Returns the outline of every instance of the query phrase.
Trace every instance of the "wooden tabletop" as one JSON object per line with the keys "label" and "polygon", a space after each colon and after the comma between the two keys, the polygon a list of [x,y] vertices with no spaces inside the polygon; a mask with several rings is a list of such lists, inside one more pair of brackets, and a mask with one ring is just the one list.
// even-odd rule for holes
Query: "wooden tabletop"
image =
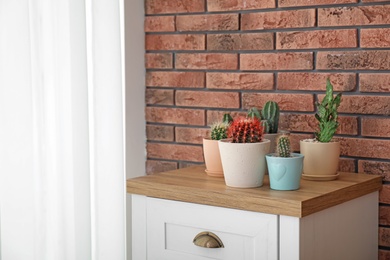
{"label": "wooden tabletop", "polygon": [[152,197],[222,207],[281,215],[285,215],[297,217],[303,217],[333,206],[370,193],[379,190],[382,185],[382,179],[380,176],[364,174],[348,173],[341,173],[337,180],[331,181],[317,181],[301,180],[301,186],[299,190],[293,191],[278,191],[270,189],[268,176],[266,175],[264,179],[264,183],[262,187],[245,189],[239,188],[234,188],[226,186],[223,178],[210,177],[204,172],[205,166],[196,166],[172,171],[150,175],[127,180],[127,193],[143,195]]}

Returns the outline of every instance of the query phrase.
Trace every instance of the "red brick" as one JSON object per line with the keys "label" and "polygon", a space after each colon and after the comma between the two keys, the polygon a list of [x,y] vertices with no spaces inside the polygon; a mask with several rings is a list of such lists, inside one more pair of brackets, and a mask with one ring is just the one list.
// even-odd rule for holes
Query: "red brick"
{"label": "red brick", "polygon": [[377,5],[375,6],[366,6],[346,7],[324,8],[318,8],[318,26],[348,26],[369,25],[390,24],[390,5]]}
{"label": "red brick", "polygon": [[153,71],[155,72],[146,72],[146,86],[161,87],[178,87],[182,88],[186,87],[193,88],[205,88],[205,72],[169,72],[163,71],[159,72]]}
{"label": "red brick", "polygon": [[357,47],[357,29],[347,29],[345,30],[326,30],[304,31],[281,32],[277,32],[276,37],[277,37],[276,48],[279,49],[308,49],[331,48],[352,48]]}
{"label": "red brick", "polygon": [[177,169],[177,162],[162,161],[154,160],[147,160],[146,163],[146,172],[148,175],[158,173]]}
{"label": "red brick", "polygon": [[[291,131],[308,132],[312,133],[317,131],[319,129],[318,122],[315,118],[314,114],[297,114],[283,113],[280,117],[280,127],[287,130]],[[357,117],[343,116],[339,116],[339,126],[336,134],[351,135],[358,135],[358,124]]]}
{"label": "red brick", "polygon": [[387,74],[370,73],[367,73],[363,74],[359,74],[360,82],[360,91],[363,92],[386,92],[386,93],[390,92],[390,74],[386,73]]}
{"label": "red brick", "polygon": [[370,160],[359,160],[358,164],[359,172],[363,172],[369,174],[378,175],[382,176],[383,180],[386,181],[390,181],[390,162],[368,161]]}
{"label": "red brick", "polygon": [[198,162],[203,162],[203,155],[202,146],[186,145],[169,144],[155,143],[147,143],[147,152],[148,158],[162,159],[173,160],[180,160]]}
{"label": "red brick", "polygon": [[390,245],[390,228],[383,227],[379,227],[379,246],[385,246],[389,247]]}
{"label": "red brick", "polygon": [[364,117],[361,119],[362,127],[362,136],[381,137],[389,137],[390,139],[390,118],[374,118]]}
{"label": "red brick", "polygon": [[174,140],[174,128],[173,126],[155,125],[146,125],[146,131],[147,139],[149,140],[158,141],[162,141],[173,142]]}
{"label": "red brick", "polygon": [[340,141],[341,150],[341,154],[345,156],[361,157],[370,158],[386,159],[390,159],[390,153],[387,151],[390,151],[390,140],[362,139],[364,138],[338,138]]}
{"label": "red brick", "polygon": [[250,54],[240,54],[240,64],[241,70],[304,70],[313,69],[313,52],[297,52],[295,53],[272,53]]}
{"label": "red brick", "polygon": [[218,30],[216,31],[235,30],[239,30],[239,25],[238,14],[208,14],[206,15],[189,15],[177,16],[176,21],[176,26],[178,31],[211,31]]}
{"label": "red brick", "polygon": [[275,0],[261,0],[263,1],[255,0],[208,0],[207,3],[207,7],[208,11],[212,12],[219,11],[243,10],[258,9],[273,8],[277,5],[275,5]]}
{"label": "red brick", "polygon": [[[390,114],[390,96],[355,96],[343,95],[341,104],[339,108],[339,112],[344,113],[369,114],[388,115]],[[319,100],[322,100],[324,95],[319,95]]]}
{"label": "red brick", "polygon": [[260,13],[245,13],[241,15],[241,30],[259,30],[264,29],[287,28],[295,28],[314,27],[316,24],[316,18],[315,9],[307,9],[303,10],[281,11],[266,12]]}
{"label": "red brick", "polygon": [[376,28],[374,29],[361,29],[361,33],[360,35],[361,39],[360,43],[361,47],[368,48],[388,48],[390,45],[390,28]]}
{"label": "red brick", "polygon": [[[378,254],[378,260],[390,260],[390,251],[385,250],[381,249],[379,249]],[[366,0],[366,2],[370,1],[373,2],[376,0]],[[365,0],[363,0],[364,3]]]}
{"label": "red brick", "polygon": [[356,3],[359,1],[357,0],[279,0],[279,7],[290,7],[303,6],[322,5],[345,4],[352,3]]}
{"label": "red brick", "polygon": [[390,70],[390,51],[350,51],[328,52],[319,52],[317,55],[317,69],[330,70],[328,69],[337,70]]}
{"label": "red brick", "polygon": [[205,35],[201,34],[173,34],[169,35],[165,34],[164,35],[156,34],[150,34],[145,36],[145,49],[148,50],[205,50]]}
{"label": "red brick", "polygon": [[381,203],[390,204],[390,185],[382,185],[382,188],[379,193],[379,202]]}
{"label": "red brick", "polygon": [[176,56],[176,68],[181,69],[219,69],[234,70],[238,68],[238,59],[237,54],[209,53],[177,53]]}
{"label": "red brick", "polygon": [[379,224],[382,225],[390,225],[390,207],[386,206],[380,206],[379,209]]}
{"label": "red brick", "polygon": [[274,40],[273,33],[247,33],[243,34],[207,34],[207,50],[267,50],[272,50],[274,45]]}
{"label": "red brick", "polygon": [[147,89],[145,93],[145,100],[146,104],[153,105],[174,105],[174,91],[172,90],[152,89]]}
{"label": "red brick", "polygon": [[340,158],[339,162],[339,166],[338,171],[345,172],[356,172],[355,161],[357,160],[345,158]]}
{"label": "red brick", "polygon": [[233,118],[239,116],[246,116],[247,112],[248,111],[224,111],[208,110],[206,115],[207,117],[207,125],[209,126],[216,122],[218,122],[222,121],[223,117],[224,114],[229,113]]}
{"label": "red brick", "polygon": [[251,90],[272,90],[274,85],[274,78],[273,73],[217,73],[219,72],[211,73],[211,72],[206,74],[206,87],[212,89],[228,89]]}
{"label": "red brick", "polygon": [[181,91],[177,90],[176,93],[176,105],[179,106],[202,107],[227,108],[240,108],[240,97],[238,92],[222,92],[200,91]]}
{"label": "red brick", "polygon": [[146,113],[146,121],[151,122],[171,124],[176,124],[197,125],[205,125],[205,114],[204,110],[194,109],[171,108],[155,107],[146,107],[145,111]]}
{"label": "red brick", "polygon": [[265,93],[242,93],[242,99],[243,107],[247,109],[252,107],[256,107],[260,108],[264,106],[267,101],[271,100],[277,102],[281,110],[292,111],[314,111],[314,98],[312,94],[277,94],[271,93],[273,94]]}
{"label": "red brick", "polygon": [[145,17],[144,26],[145,33],[146,32],[171,32],[175,31],[175,17],[173,16],[147,16],[149,17]]}
{"label": "red brick", "polygon": [[203,138],[206,138],[210,136],[210,129],[208,128],[198,128],[180,127],[176,127],[175,130],[176,142],[181,143],[182,143],[203,144]]}
{"label": "red brick", "polygon": [[384,2],[389,0],[362,0],[363,3],[368,2]]}
{"label": "red brick", "polygon": [[300,73],[290,72],[278,72],[278,84],[277,88],[280,90],[292,90],[315,91],[321,91],[325,90],[326,86],[326,79],[329,78],[333,85],[335,91],[352,91],[356,89],[356,73],[326,73],[304,72]]}
{"label": "red brick", "polygon": [[205,10],[204,0],[146,0],[145,3],[145,10],[146,14],[156,14],[177,13],[183,13],[200,12],[204,12]]}
{"label": "red brick", "polygon": [[173,68],[173,61],[172,54],[170,53],[146,53],[145,56],[145,68],[148,69],[154,68],[155,69],[160,69]]}

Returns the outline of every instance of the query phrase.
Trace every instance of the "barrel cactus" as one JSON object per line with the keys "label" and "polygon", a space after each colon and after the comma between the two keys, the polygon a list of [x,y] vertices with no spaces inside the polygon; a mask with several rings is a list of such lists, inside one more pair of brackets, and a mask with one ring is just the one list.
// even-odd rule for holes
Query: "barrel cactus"
{"label": "barrel cactus", "polygon": [[321,103],[317,102],[316,103],[317,108],[317,112],[315,116],[319,123],[319,130],[315,134],[317,141],[322,142],[330,142],[332,139],[339,125],[338,120],[338,114],[337,110],[341,102],[341,98],[342,94],[340,93],[335,96],[333,94],[333,86],[328,78],[327,78],[326,94]]}
{"label": "barrel cactus", "polygon": [[277,140],[277,156],[280,157],[291,157],[290,140],[289,136],[287,135],[281,135]]}
{"label": "barrel cactus", "polygon": [[228,129],[228,138],[231,138],[233,143],[254,143],[261,142],[263,137],[263,129],[259,120],[255,117],[252,118],[248,117],[239,117],[234,120],[231,124]]}
{"label": "barrel cactus", "polygon": [[261,114],[262,124],[265,129],[264,133],[277,133],[278,131],[278,126],[280,111],[279,107],[277,103],[273,101],[268,101],[264,106],[261,112]]}

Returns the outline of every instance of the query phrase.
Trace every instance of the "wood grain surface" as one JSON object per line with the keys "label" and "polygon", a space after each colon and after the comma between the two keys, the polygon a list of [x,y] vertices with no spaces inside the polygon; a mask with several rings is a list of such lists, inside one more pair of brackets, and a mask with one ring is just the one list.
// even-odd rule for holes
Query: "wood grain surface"
{"label": "wood grain surface", "polygon": [[301,180],[301,186],[299,190],[293,191],[278,191],[270,189],[268,176],[266,175],[264,179],[264,183],[262,187],[245,189],[239,188],[234,188],[226,186],[223,178],[211,177],[205,174],[205,166],[196,166],[177,170],[135,178],[127,180],[127,193],[143,195],[152,197],[229,208],[274,214],[298,217],[303,217],[381,189],[383,179],[379,176],[366,174],[348,173],[341,173],[337,180],[331,181],[317,181]]}

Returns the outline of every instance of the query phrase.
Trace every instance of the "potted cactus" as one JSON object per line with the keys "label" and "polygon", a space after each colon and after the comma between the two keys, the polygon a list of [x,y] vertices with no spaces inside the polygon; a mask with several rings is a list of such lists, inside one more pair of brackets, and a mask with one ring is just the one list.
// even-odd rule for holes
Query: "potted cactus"
{"label": "potted cactus", "polygon": [[279,122],[280,110],[277,102],[271,101],[267,101],[260,113],[257,108],[251,108],[248,112],[248,117],[256,117],[260,120],[262,125],[264,129],[264,138],[270,140],[270,151],[275,153],[276,149],[276,138],[282,134],[289,134],[289,131],[279,131],[278,126],[279,126]]}
{"label": "potted cactus", "polygon": [[229,125],[232,120],[231,116],[228,114],[224,114],[223,121],[217,122],[211,125],[210,138],[203,138],[203,152],[206,168],[205,172],[210,176],[215,177],[224,177],[221,161],[218,143],[219,140],[227,138],[227,130]]}
{"label": "potted cactus", "polygon": [[259,120],[255,117],[238,117],[229,125],[228,132],[228,139],[223,139],[219,141],[219,146],[221,155],[221,159],[225,178],[226,185],[231,187],[246,188],[259,187],[263,185],[263,180],[265,172],[265,156],[269,151],[270,141],[263,139],[263,128]]}
{"label": "potted cactus", "polygon": [[280,135],[277,140],[277,152],[268,154],[266,156],[267,165],[269,174],[270,184],[271,189],[278,190],[294,190],[299,189],[303,165],[303,161],[304,155],[297,153],[291,153],[290,144],[290,137],[287,135]]}
{"label": "potted cactus", "polygon": [[302,177],[306,179],[319,180],[332,180],[337,178],[338,174],[337,174],[340,152],[340,143],[336,140],[332,139],[339,125],[338,121],[338,113],[337,111],[341,101],[342,94],[340,93],[335,96],[333,94],[333,86],[328,78],[327,80],[325,96],[321,102],[316,102],[317,112],[315,116],[318,122],[319,129],[315,134],[315,138],[302,140],[300,142],[300,152],[305,156]]}

